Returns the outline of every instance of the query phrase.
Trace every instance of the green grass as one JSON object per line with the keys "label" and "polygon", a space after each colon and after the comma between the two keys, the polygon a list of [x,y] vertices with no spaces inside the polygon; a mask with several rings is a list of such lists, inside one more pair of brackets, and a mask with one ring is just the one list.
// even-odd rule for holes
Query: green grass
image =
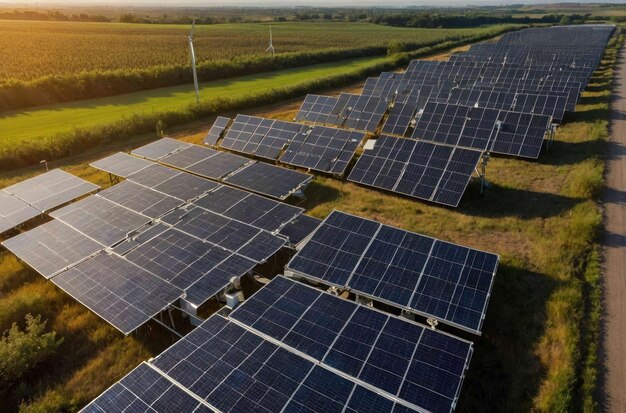
{"label": "green grass", "polygon": [[[30,110],[12,112],[0,115],[0,129],[2,136],[0,140],[0,152],[20,145],[27,141],[44,139],[79,128],[95,127],[113,123],[133,115],[178,110],[186,108],[196,102],[192,84],[110,97],[41,107]],[[296,85],[315,79],[322,79],[340,74],[358,71],[371,66],[390,61],[388,57],[364,58],[318,65],[295,69],[290,69],[226,80],[202,83],[200,93],[203,101],[221,100],[225,97],[232,99],[239,99],[248,95],[262,94],[277,88]]]}

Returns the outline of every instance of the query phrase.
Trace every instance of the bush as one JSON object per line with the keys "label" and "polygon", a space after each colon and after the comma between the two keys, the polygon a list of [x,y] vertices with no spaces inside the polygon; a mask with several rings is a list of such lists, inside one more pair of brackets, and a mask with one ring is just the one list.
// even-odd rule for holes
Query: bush
{"label": "bush", "polygon": [[15,322],[9,330],[4,333],[0,339],[0,388],[6,388],[8,384],[18,380],[28,373],[32,371],[34,367],[43,361],[56,351],[59,345],[63,342],[62,338],[57,340],[55,332],[44,333],[47,321],[41,322],[41,316],[34,317],[29,314],[25,317],[26,323],[25,331],[21,331]]}

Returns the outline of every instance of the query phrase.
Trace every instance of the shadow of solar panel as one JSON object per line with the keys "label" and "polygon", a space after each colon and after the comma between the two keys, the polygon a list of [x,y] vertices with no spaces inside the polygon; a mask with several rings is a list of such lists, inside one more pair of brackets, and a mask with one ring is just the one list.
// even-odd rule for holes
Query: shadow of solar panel
{"label": "shadow of solar panel", "polygon": [[218,116],[206,136],[204,140],[204,145],[215,146],[220,138],[222,137],[223,133],[226,129],[231,120],[231,119],[226,117]]}
{"label": "shadow of solar panel", "polygon": [[225,182],[238,187],[279,199],[284,199],[304,186],[313,178],[310,175],[281,167],[271,165],[264,163],[258,162],[249,165],[224,179]]}
{"label": "shadow of solar panel", "polygon": [[90,166],[117,176],[125,178],[153,164],[150,161],[132,156],[122,152],[117,152],[115,154],[91,163]]}
{"label": "shadow of solar panel", "polygon": [[98,193],[97,195],[110,201],[151,218],[157,218],[162,216],[183,204],[183,201],[140,185],[130,181],[124,181],[105,190]]}
{"label": "shadow of solar panel", "polygon": [[164,281],[152,274],[116,255],[102,253],[53,277],[52,282],[82,304],[119,330],[125,335],[135,330],[171,304],[183,295],[183,291]]}
{"label": "shadow of solar panel", "polygon": [[[428,317],[432,317],[465,330],[480,334],[482,323],[498,263],[498,256],[492,254],[445,242],[334,211],[318,228],[311,238],[291,260],[286,269],[295,273],[341,287],[403,309],[409,309]],[[341,220],[353,223],[353,233],[351,237],[360,236],[361,248],[355,249],[351,243],[345,244],[339,241],[346,237],[333,223]],[[372,226],[377,230],[361,230],[365,225]],[[343,270],[339,273],[334,269],[340,266]]]}
{"label": "shadow of solar panel", "polygon": [[550,116],[530,114],[515,112],[501,112],[499,116],[501,121],[501,124],[494,139],[490,150],[493,152],[535,159],[539,157],[545,136],[550,126]]}
{"label": "shadow of solar panel", "polygon": [[58,221],[51,221],[47,223],[4,241],[2,245],[40,274],[47,279],[103,249],[103,246],[72,228]]}
{"label": "shadow of solar panel", "polygon": [[290,222],[280,229],[279,233],[287,238],[291,244],[297,244],[310,235],[319,225],[322,221],[316,218],[302,214]]}
{"label": "shadow of solar panel", "polygon": [[237,170],[252,161],[241,156],[219,151],[216,155],[210,158],[199,162],[187,168],[188,171],[207,178],[214,179],[220,179]]}
{"label": "shadow of solar panel", "polygon": [[428,408],[432,411],[450,411],[454,408],[472,352],[472,343],[443,333],[429,330],[424,327],[342,299],[279,276],[231,313],[230,318],[235,320],[321,362],[320,367],[330,367],[374,387],[378,392],[396,396],[402,394],[401,400],[418,408]]}
{"label": "shadow of solar panel", "polygon": [[280,159],[280,162],[313,170],[339,175],[343,175],[356,150],[364,138],[364,134],[359,132],[352,132],[341,129],[332,128],[320,126],[315,126],[308,135],[298,135],[294,141],[287,149]]}
{"label": "shadow of solar panel", "polygon": [[149,217],[139,214],[100,197],[96,196],[91,196],[78,202],[69,205],[51,213],[50,215],[105,246],[109,247],[125,239],[129,233],[143,226],[152,220]]}
{"label": "shadow of solar panel", "polygon": [[308,94],[301,106],[295,118],[296,121],[308,121],[314,123],[327,123],[328,118],[331,113],[333,108],[337,103],[338,97]]}
{"label": "shadow of solar panel", "polygon": [[395,103],[382,129],[382,133],[403,136],[406,134],[417,112],[417,105],[410,103]]}
{"label": "shadow of solar panel", "polygon": [[155,412],[173,411],[182,412],[212,413],[213,410],[176,385],[169,379],[152,368],[144,362],[82,409],[80,413],[97,413],[118,411]]}
{"label": "shadow of solar panel", "polygon": [[41,212],[20,199],[0,189],[0,234],[16,227],[41,214]]}
{"label": "shadow of solar panel", "polygon": [[71,201],[77,198],[98,190],[99,186],[84,180],[64,171],[59,169],[56,169],[45,173],[10,186],[3,189],[4,192],[9,193],[27,203],[39,211],[45,212]]}
{"label": "shadow of solar panel", "polygon": [[190,146],[191,144],[170,138],[163,138],[131,151],[131,154],[136,156],[154,161],[158,160],[166,156],[174,153]]}
{"label": "shadow of solar panel", "polygon": [[302,213],[303,209],[282,203],[231,187],[223,186],[216,190],[194,201],[194,205],[225,216],[254,226],[271,232],[279,228],[284,224]]}
{"label": "shadow of solar panel", "polygon": [[218,151],[196,145],[190,145],[190,146],[160,159],[161,163],[179,168],[183,170],[196,163],[210,158],[218,153]]}

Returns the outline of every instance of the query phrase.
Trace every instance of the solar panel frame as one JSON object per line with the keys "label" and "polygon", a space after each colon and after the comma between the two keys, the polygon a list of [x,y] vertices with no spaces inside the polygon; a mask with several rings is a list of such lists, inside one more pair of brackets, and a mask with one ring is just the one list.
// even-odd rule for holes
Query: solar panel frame
{"label": "solar panel frame", "polygon": [[51,278],[52,282],[68,294],[95,313],[121,332],[126,335],[135,330],[183,296],[183,291],[115,254],[101,253]]}
{"label": "solar panel frame", "polygon": [[114,154],[89,164],[92,167],[103,171],[113,175],[125,178],[153,164],[151,162],[122,152],[118,152]]}

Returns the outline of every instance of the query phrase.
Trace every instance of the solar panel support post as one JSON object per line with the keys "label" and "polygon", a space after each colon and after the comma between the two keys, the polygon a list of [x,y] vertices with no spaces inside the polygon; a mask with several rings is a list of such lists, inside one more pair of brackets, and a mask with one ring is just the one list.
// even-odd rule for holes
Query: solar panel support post
{"label": "solar panel support post", "polygon": [[115,184],[119,183],[119,176],[113,175],[112,173],[108,173],[110,185],[112,186]]}
{"label": "solar panel support post", "polygon": [[402,310],[400,314],[400,317],[411,321],[415,321],[416,318],[414,313],[413,313],[408,310]]}
{"label": "solar panel support post", "polygon": [[548,135],[548,139],[546,143],[546,151],[549,151],[554,141],[557,125],[556,123],[552,123],[549,130]]}
{"label": "solar panel support post", "polygon": [[487,185],[486,178],[486,167],[488,162],[490,158],[490,153],[488,152],[484,152],[481,156],[480,169],[479,174],[481,181],[481,187],[480,192],[481,196],[483,196]]}
{"label": "solar panel support post", "polygon": [[427,324],[430,326],[431,330],[436,330],[436,328],[438,324],[438,320],[434,318],[428,318],[427,320]]}

